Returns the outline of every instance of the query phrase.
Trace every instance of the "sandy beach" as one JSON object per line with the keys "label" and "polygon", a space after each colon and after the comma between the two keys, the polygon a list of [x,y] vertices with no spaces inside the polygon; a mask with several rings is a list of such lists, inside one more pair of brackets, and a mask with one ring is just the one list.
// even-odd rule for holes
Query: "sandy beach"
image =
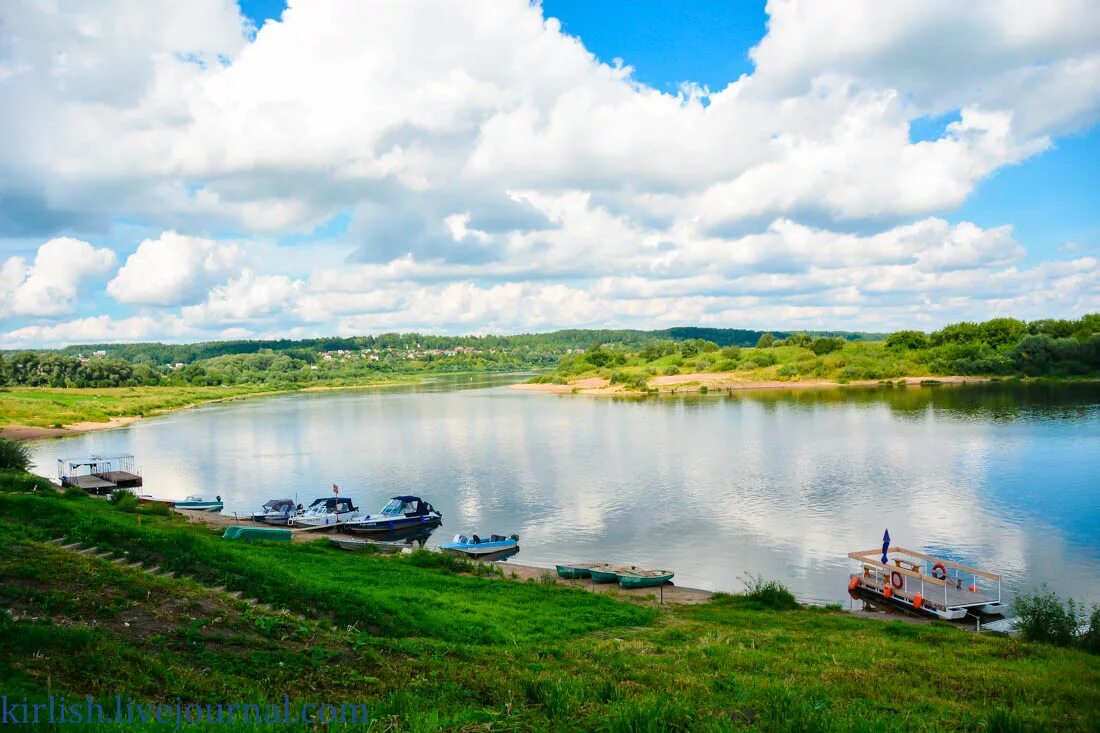
{"label": "sandy beach", "polygon": [[0,438],[17,441],[61,437],[87,432],[125,427],[141,419],[138,415],[131,417],[116,417],[104,422],[84,422],[74,423],[61,428],[54,428],[17,425],[8,425],[0,426]]}
{"label": "sandy beach", "polygon": [[[686,374],[658,376],[649,379],[648,384],[662,393],[684,393],[699,392],[705,385],[709,392],[731,392],[747,390],[787,389],[808,389],[846,387],[873,387],[882,384],[877,380],[859,380],[846,383],[824,380],[743,380],[729,373],[690,373]],[[639,395],[644,393],[629,389],[621,384],[611,385],[608,379],[597,377],[591,377],[564,384],[543,384],[524,383],[511,385],[510,389],[550,394],[577,394],[597,396],[604,395]],[[987,377],[951,376],[933,377],[907,377],[889,380],[896,384],[902,383],[906,386],[918,386],[922,384],[956,384],[989,382]]]}

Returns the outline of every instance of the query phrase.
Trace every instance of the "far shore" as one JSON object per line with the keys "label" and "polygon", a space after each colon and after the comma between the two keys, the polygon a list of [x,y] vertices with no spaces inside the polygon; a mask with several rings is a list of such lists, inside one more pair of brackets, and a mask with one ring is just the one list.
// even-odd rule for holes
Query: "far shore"
{"label": "far shore", "polygon": [[[891,380],[857,380],[844,383],[827,380],[750,380],[740,379],[728,373],[692,373],[688,374],[657,376],[649,379],[648,384],[662,394],[688,393],[699,392],[705,386],[708,393],[729,393],[748,390],[791,390],[844,387],[870,387],[881,386],[886,382],[908,386],[917,386],[923,384],[964,384],[989,382],[991,378],[970,376],[931,376],[904,377]],[[523,383],[510,385],[510,389],[550,394],[577,394],[595,396],[639,396],[647,393],[619,384],[612,385],[607,378],[589,377],[564,384],[536,383]]]}

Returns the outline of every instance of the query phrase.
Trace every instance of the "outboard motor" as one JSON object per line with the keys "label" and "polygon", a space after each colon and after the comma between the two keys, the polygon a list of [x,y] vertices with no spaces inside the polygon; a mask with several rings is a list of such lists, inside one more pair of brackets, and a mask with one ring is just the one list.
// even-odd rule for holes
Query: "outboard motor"
{"label": "outboard motor", "polygon": [[461,544],[468,544],[468,539],[465,535],[459,534],[454,536],[453,542]]}

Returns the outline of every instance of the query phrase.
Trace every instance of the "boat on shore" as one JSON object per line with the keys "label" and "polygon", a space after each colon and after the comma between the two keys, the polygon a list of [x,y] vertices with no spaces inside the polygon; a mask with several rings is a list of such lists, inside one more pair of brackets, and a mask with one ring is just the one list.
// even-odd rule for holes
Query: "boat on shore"
{"label": "boat on shore", "polygon": [[947,620],[961,620],[969,614],[977,616],[1003,616],[1009,606],[1002,602],[1000,575],[902,547],[890,547],[887,533],[883,548],[849,553],[847,557],[861,564],[861,571],[850,576],[848,590],[853,597],[867,599],[878,605],[885,605],[914,614]]}
{"label": "boat on shore", "polygon": [[289,518],[287,523],[291,526],[304,528],[330,526],[345,522],[355,516],[359,511],[350,498],[337,496],[316,499],[303,511]]}
{"label": "boat on shore", "polygon": [[595,563],[571,563],[567,564],[559,564],[555,566],[557,573],[560,578],[569,580],[574,579],[586,579],[591,577],[591,569],[598,564]]}
{"label": "boat on shore", "polygon": [[618,575],[619,585],[625,589],[661,586],[671,581],[676,573],[666,570],[653,570],[633,569],[620,571]]}
{"label": "boat on shore", "polygon": [[277,525],[286,525],[295,514],[297,510],[294,500],[289,499],[271,499],[263,504],[260,511],[256,512],[251,515],[251,521],[258,522]]}
{"label": "boat on shore", "polygon": [[292,530],[273,528],[263,528],[247,526],[234,526],[227,527],[222,536],[225,539],[236,539],[250,541],[292,542]]}
{"label": "boat on shore", "polygon": [[139,502],[147,504],[159,504],[166,505],[172,508],[194,511],[221,512],[224,507],[222,499],[219,494],[213,501],[202,497],[193,495],[187,497],[183,500],[176,500],[160,499],[147,495],[138,496]]}
{"label": "boat on shore", "polygon": [[439,545],[440,549],[447,552],[477,559],[485,559],[506,554],[510,556],[518,552],[518,545],[519,537],[516,533],[508,536],[494,534],[487,538],[480,538],[476,533],[470,537],[460,534],[455,536],[452,542]]}
{"label": "boat on shore", "polygon": [[619,583],[619,573],[623,571],[630,571],[637,570],[636,566],[631,566],[623,565],[615,566],[604,564],[596,564],[589,569],[590,577],[593,583],[604,584]]}
{"label": "boat on shore", "polygon": [[374,535],[383,535],[413,529],[426,529],[438,527],[442,524],[442,515],[420,497],[410,495],[394,496],[378,513],[357,515],[349,518],[344,528],[352,533]]}
{"label": "boat on shore", "polygon": [[342,549],[350,551],[364,551],[370,549],[383,552],[395,553],[413,549],[411,542],[386,541],[352,538],[344,536],[333,536],[329,538],[330,543]]}

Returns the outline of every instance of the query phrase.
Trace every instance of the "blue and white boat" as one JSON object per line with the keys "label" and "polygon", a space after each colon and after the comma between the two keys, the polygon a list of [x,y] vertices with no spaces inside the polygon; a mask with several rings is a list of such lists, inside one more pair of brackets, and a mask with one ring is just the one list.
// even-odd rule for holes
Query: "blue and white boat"
{"label": "blue and white boat", "polygon": [[358,514],[359,510],[348,497],[327,497],[317,499],[313,502],[304,511],[289,518],[288,525],[296,527],[319,527],[333,525],[347,521]]}
{"label": "blue and white boat", "polygon": [[352,533],[378,535],[416,528],[433,528],[442,525],[442,515],[429,504],[418,496],[405,495],[393,497],[378,513],[364,514],[350,518],[344,528]]}
{"label": "blue and white boat", "polygon": [[174,500],[158,499],[148,495],[141,495],[137,497],[141,503],[154,504],[163,504],[178,509],[197,511],[221,512],[224,507],[221,496],[216,496],[214,500],[209,500],[202,497],[192,495],[183,500]]}
{"label": "blue and white boat", "polygon": [[251,516],[252,521],[280,525],[286,525],[295,514],[296,510],[295,502],[290,499],[273,499],[264,503],[260,511],[253,513]]}
{"label": "blue and white boat", "polygon": [[515,554],[519,550],[518,542],[520,537],[516,534],[506,536],[493,534],[486,538],[480,538],[476,533],[470,537],[460,534],[455,536],[452,542],[439,545],[441,550],[474,558],[487,559],[498,559]]}

